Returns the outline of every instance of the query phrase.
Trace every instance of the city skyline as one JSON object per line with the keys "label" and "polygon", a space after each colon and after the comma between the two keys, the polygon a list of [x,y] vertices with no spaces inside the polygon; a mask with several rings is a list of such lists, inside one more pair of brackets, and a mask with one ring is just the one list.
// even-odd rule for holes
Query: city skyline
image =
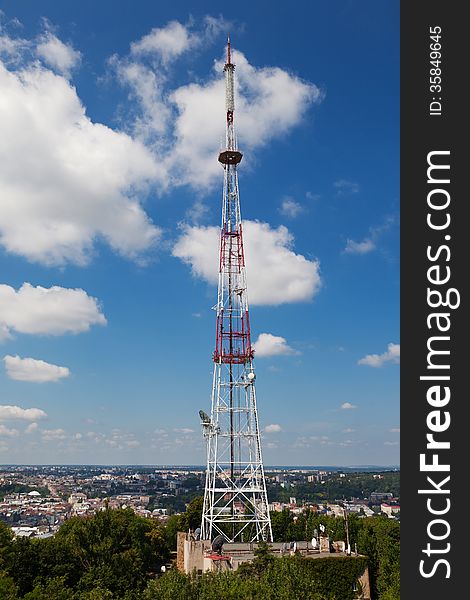
{"label": "city skyline", "polygon": [[399,461],[399,22],[398,4],[361,6],[342,1],[333,8],[305,2],[303,14],[290,11],[293,28],[285,28],[286,14],[241,4],[225,15],[214,2],[203,2],[196,13],[188,2],[157,8],[145,2],[136,7],[124,0],[120,11],[110,12],[111,3],[72,2],[65,6],[5,2],[0,18],[0,77],[5,96],[0,121],[4,134],[0,147],[0,464],[204,464],[204,445],[197,411],[209,405],[214,333],[222,170],[217,160],[224,127],[223,70],[226,35],[230,32],[237,75],[236,117],[239,146],[245,156],[239,172],[247,261],[247,277],[265,465],[397,465]]}

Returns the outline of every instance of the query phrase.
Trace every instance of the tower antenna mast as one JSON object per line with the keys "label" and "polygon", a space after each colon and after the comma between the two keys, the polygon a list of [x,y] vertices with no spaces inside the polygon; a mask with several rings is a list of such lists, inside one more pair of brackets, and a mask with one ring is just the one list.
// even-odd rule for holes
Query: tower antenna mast
{"label": "tower antenna mast", "polygon": [[202,425],[207,444],[207,466],[201,532],[201,539],[212,540],[214,536],[223,535],[227,541],[273,541],[261,448],[255,386],[254,351],[251,342],[244,251],[237,168],[244,155],[238,150],[234,126],[235,95],[234,90],[234,76],[235,66],[232,62],[230,37],[227,46],[227,61],[224,66],[225,82],[226,125],[225,148],[220,151],[218,159],[224,170],[218,287],[218,298],[216,306],[216,337],[213,358],[214,366],[210,417],[203,412]]}

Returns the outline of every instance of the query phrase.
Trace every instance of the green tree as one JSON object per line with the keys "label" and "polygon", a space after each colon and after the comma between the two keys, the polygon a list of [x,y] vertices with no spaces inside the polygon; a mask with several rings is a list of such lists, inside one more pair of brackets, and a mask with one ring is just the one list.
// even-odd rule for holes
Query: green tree
{"label": "green tree", "polygon": [[56,535],[57,542],[64,542],[70,553],[73,561],[78,565],[82,574],[76,588],[81,591],[90,590],[98,585],[117,594],[124,594],[129,590],[141,589],[145,586],[148,576],[159,572],[161,565],[168,560],[169,555],[162,528],[158,523],[135,515],[131,509],[108,510],[108,509],[86,519],[75,518],[64,524]]}
{"label": "green tree", "polygon": [[39,572],[38,569],[39,564],[38,555],[35,549],[35,543],[28,538],[20,537],[13,542],[6,564],[6,571],[14,580],[19,590],[19,594],[21,597],[26,593],[32,590],[34,586],[34,581]]}
{"label": "green tree", "polygon": [[66,586],[64,579],[65,578],[60,577],[56,578],[52,578],[45,584],[41,583],[37,584],[32,591],[28,593],[24,596],[24,600],[70,600],[73,593],[71,589]]}
{"label": "green tree", "polygon": [[110,591],[98,586],[92,590],[83,592],[78,592],[73,596],[73,600],[113,600],[114,596]]}
{"label": "green tree", "polygon": [[18,600],[18,589],[13,579],[5,574],[0,572],[0,600]]}
{"label": "green tree", "polygon": [[384,517],[362,519],[362,526],[357,533],[357,544],[359,552],[369,557],[369,572],[373,598],[392,600],[399,598],[400,580],[400,526],[398,522]]}
{"label": "green tree", "polygon": [[273,535],[273,540],[276,542],[283,542],[292,541],[289,537],[289,527],[293,521],[293,517],[289,510],[285,509],[284,510],[271,512],[271,523]]}
{"label": "green tree", "polygon": [[238,575],[245,578],[248,577],[254,577],[258,579],[273,565],[275,558],[270,552],[271,546],[264,541],[259,543],[254,553],[254,559],[250,562],[243,563],[239,566]]}
{"label": "green tree", "polygon": [[189,529],[193,530],[201,526],[203,505],[203,496],[198,496],[191,501],[188,505],[185,512],[180,515],[180,524],[182,528],[180,531],[186,531]]}
{"label": "green tree", "polygon": [[194,600],[196,597],[194,586],[192,578],[174,569],[170,569],[165,575],[154,580],[149,583],[143,595],[143,600]]}
{"label": "green tree", "polygon": [[45,597],[56,600],[54,594],[61,600],[62,588],[67,590],[67,600],[71,600],[73,592],[85,593],[97,589],[114,594],[121,599],[130,598],[138,591],[144,589],[149,578],[160,572],[160,566],[168,560],[169,554],[162,527],[157,522],[137,516],[131,509],[102,511],[89,518],[73,518],[66,522],[53,538],[43,540],[17,539],[12,545],[6,564],[7,574],[14,579],[21,595],[34,594],[28,600]]}
{"label": "green tree", "polygon": [[203,505],[203,496],[198,496],[189,503],[184,513],[170,516],[165,527],[165,535],[168,546],[172,549],[176,549],[177,537],[177,532],[182,531],[187,532],[189,529],[194,530],[201,526]]}
{"label": "green tree", "polygon": [[168,546],[171,550],[176,550],[177,542],[177,535],[178,531],[187,531],[187,529],[183,529],[181,521],[181,515],[173,515],[168,518],[165,528],[165,536],[166,542]]}

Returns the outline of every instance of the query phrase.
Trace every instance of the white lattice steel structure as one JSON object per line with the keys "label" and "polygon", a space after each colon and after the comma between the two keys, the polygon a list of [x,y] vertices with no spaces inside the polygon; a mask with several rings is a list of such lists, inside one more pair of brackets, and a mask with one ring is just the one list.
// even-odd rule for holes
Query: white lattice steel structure
{"label": "white lattice steel structure", "polygon": [[201,533],[201,539],[210,540],[221,533],[228,541],[272,541],[272,536],[260,440],[256,400],[255,381],[249,319],[241,216],[238,185],[237,166],[243,157],[237,146],[233,122],[234,102],[234,66],[231,62],[229,41],[225,67],[227,124],[226,129],[226,147],[219,153],[219,161],[224,167],[224,176],[218,293],[216,325],[216,346],[213,356],[214,368],[210,417],[201,411],[203,432],[207,442],[207,467]]}

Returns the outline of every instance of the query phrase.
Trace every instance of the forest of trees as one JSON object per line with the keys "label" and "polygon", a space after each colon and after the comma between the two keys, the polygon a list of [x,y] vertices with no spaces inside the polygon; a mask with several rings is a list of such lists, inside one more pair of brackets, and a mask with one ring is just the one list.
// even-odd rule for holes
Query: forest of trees
{"label": "forest of trees", "polygon": [[316,503],[335,502],[342,499],[359,498],[368,498],[372,492],[391,492],[395,498],[400,496],[400,473],[396,471],[381,472],[379,478],[373,477],[374,473],[362,472],[347,473],[344,477],[342,473],[330,473],[324,482],[320,481],[315,482],[299,481],[292,487],[284,487],[271,483],[268,487],[268,494],[270,501],[289,502],[290,496],[296,496],[304,501]]}
{"label": "forest of trees", "polygon": [[[201,498],[195,498],[184,514],[171,516],[165,528],[156,521],[136,516],[131,509],[106,510],[88,518],[72,518],[63,525],[55,536],[45,539],[13,538],[10,528],[0,522],[0,600],[211,600],[221,599],[284,600],[298,598],[309,600],[353,600],[353,585],[366,562],[369,568],[373,600],[399,600],[399,522],[382,517],[360,519],[352,515],[349,520],[349,533],[352,547],[368,558],[330,558],[313,560],[300,557],[274,558],[265,545],[260,544],[255,561],[234,572],[196,576],[183,575],[172,568],[162,575],[161,566],[169,562],[176,543],[176,531],[198,527],[201,517]],[[345,539],[344,520],[307,512],[296,519],[287,511],[272,514],[274,541],[309,539],[321,523],[333,539]]]}

